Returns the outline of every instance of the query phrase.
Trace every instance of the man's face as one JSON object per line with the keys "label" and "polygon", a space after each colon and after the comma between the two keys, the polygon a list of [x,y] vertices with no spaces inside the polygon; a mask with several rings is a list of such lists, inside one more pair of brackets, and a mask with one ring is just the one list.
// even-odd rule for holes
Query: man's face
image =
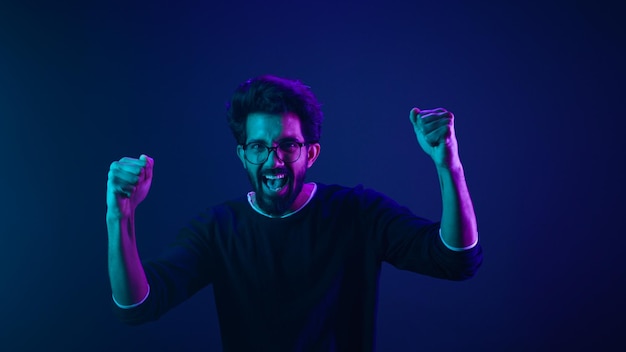
{"label": "man's face", "polygon": [[[313,163],[319,153],[319,143],[302,147],[300,157],[295,162],[286,163],[276,156],[277,151],[271,151],[266,161],[259,165],[254,164],[245,159],[245,152],[243,146],[238,146],[237,153],[247,171],[248,176],[256,196],[256,205],[270,215],[282,215],[293,210],[294,203],[302,191],[307,170]],[[271,148],[282,142],[290,141],[304,143],[300,121],[297,115],[288,112],[282,115],[277,115],[262,113],[253,113],[247,116],[246,128],[247,144],[254,142],[263,144]]]}

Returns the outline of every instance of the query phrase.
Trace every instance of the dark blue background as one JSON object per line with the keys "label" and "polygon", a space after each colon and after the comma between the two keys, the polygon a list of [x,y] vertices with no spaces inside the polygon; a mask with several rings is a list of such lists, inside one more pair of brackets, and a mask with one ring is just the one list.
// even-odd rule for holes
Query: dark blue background
{"label": "dark blue background", "polygon": [[476,2],[424,1],[271,1],[240,1],[123,3],[81,1],[0,5],[0,331],[0,349],[8,351],[44,350],[81,351],[175,350],[195,351],[220,349],[219,333],[211,289],[206,289],[156,322],[138,327],[123,326],[112,317],[106,264],[105,189],[109,163],[121,157],[147,153],[155,158],[155,177],[150,195],[138,210],[137,227],[141,256],[156,256],[190,217],[206,206],[244,194],[249,188],[224,117],[224,106],[235,86],[249,77],[269,73],[300,79],[312,87],[324,105],[325,120],[321,155],[308,180],[349,185],[362,184],[386,193],[424,217],[439,218],[441,204],[435,169],[417,144],[407,116],[411,107],[446,107],[455,113],[461,155],[475,204],[486,261],[475,279],[459,283],[426,278],[385,266],[381,278],[377,340],[379,351],[473,351],[624,350],[625,313],[624,175],[624,11],[603,1],[544,2],[540,5],[525,1]]}

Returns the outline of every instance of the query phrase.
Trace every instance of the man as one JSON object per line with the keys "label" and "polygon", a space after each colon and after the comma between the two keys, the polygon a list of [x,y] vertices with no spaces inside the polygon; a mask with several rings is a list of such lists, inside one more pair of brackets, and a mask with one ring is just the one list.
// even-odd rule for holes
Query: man
{"label": "man", "polygon": [[418,217],[380,193],[359,186],[354,188],[305,182],[306,171],[313,165],[320,153],[321,109],[310,89],[299,82],[272,76],[261,76],[242,83],[235,92],[228,109],[228,122],[237,142],[237,154],[250,180],[253,191],[243,197],[206,209],[182,229],[175,243],[159,258],[142,263],[137,252],[135,237],[135,209],[148,193],[152,179],[153,159],[143,154],[139,159],[125,158],[111,164],[107,188],[107,221],[109,240],[109,269],[115,311],[123,321],[133,325],[154,320],[207,285],[213,284],[224,349],[228,351],[371,351],[374,347],[374,327],[378,277],[383,260],[401,269],[445,279],[462,280],[473,276],[482,260],[474,212],[457,149],[453,114],[443,109],[425,110],[411,109],[410,118],[420,146],[433,160],[439,177],[443,201],[442,221],[437,223]]}

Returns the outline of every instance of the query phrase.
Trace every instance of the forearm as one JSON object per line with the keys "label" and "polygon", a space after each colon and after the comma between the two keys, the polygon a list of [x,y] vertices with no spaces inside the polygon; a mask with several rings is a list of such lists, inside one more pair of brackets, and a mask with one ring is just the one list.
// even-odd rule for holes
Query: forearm
{"label": "forearm", "polygon": [[437,169],[441,189],[442,201],[441,235],[445,243],[452,247],[459,248],[466,248],[477,243],[478,239],[477,224],[473,206],[466,182],[462,165],[460,161],[453,163],[453,166],[438,166]]}
{"label": "forearm", "polygon": [[109,242],[108,249],[108,268],[110,281],[114,299],[118,304],[125,305],[132,305],[142,301],[148,293],[149,288],[145,273],[138,253],[135,239],[134,214],[127,217],[121,216],[117,216],[107,213],[107,218],[108,238]]}

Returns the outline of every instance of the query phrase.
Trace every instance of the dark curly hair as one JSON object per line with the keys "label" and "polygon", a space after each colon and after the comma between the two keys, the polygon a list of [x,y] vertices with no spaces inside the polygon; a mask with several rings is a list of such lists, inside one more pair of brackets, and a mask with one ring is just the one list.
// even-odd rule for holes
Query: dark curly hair
{"label": "dark curly hair", "polygon": [[321,128],[323,117],[321,106],[309,87],[296,80],[292,80],[270,75],[265,75],[250,79],[240,85],[235,91],[231,100],[227,105],[227,118],[229,126],[237,143],[241,145],[245,144],[247,138],[246,133],[246,123],[248,115],[252,113],[284,114],[288,112],[296,114],[300,119],[303,136],[306,142],[311,143],[319,142],[321,135]]}

